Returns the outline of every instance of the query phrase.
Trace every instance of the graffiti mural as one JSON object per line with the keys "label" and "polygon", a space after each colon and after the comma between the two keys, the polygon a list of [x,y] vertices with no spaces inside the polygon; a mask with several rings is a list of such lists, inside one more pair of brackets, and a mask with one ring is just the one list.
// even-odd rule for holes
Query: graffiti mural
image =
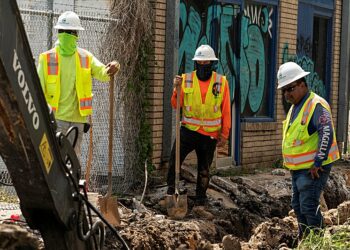
{"label": "graffiti mural", "polygon": [[179,73],[188,72],[194,70],[194,64],[192,60],[195,51],[197,47],[203,44],[210,44],[218,54],[219,62],[216,66],[219,73],[226,75],[230,85],[231,95],[231,100],[234,101],[233,99],[236,88],[239,87],[240,101],[239,105],[242,115],[247,117],[256,116],[268,116],[267,109],[269,98],[266,98],[269,79],[269,63],[267,60],[271,54],[271,41],[273,38],[273,20],[274,8],[256,4],[248,5],[247,4],[242,14],[238,5],[219,3],[215,1],[188,1],[182,0],[180,4],[180,22]]}
{"label": "graffiti mural", "polygon": [[310,37],[304,38],[301,34],[297,39],[297,54],[300,55],[305,55],[309,57],[312,55],[312,46]]}
{"label": "graffiti mural", "polygon": [[288,44],[285,44],[283,48],[282,60],[282,64],[283,63],[290,61],[296,62],[298,64],[306,71],[310,72],[310,74],[309,75],[305,77],[307,82],[308,88],[317,94],[323,97],[324,98],[326,98],[326,87],[323,81],[315,70],[314,63],[308,56],[303,56],[299,57],[296,55],[290,55],[288,49]]}
{"label": "graffiti mural", "polygon": [[249,102],[249,107],[252,113],[256,113],[263,103],[264,91],[266,90],[267,80],[266,76],[267,72],[266,60],[267,56],[267,52],[265,46],[264,34],[268,33],[267,37],[272,38],[271,31],[272,25],[271,16],[273,12],[272,7],[269,12],[267,7],[248,5],[244,11],[244,16],[242,17],[241,50],[240,66],[241,113],[246,109],[247,98]]}

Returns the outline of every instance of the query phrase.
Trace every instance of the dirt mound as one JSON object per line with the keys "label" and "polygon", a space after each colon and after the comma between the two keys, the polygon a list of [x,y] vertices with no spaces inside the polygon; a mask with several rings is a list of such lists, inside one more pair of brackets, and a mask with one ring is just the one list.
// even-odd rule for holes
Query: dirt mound
{"label": "dirt mound", "polygon": [[[240,249],[244,250],[261,249],[288,249],[297,247],[297,222],[292,213],[288,214],[290,210],[291,188],[291,179],[288,171],[280,169],[277,171],[246,176],[232,177],[212,176],[208,194],[208,202],[203,206],[197,206],[192,198],[195,192],[195,183],[182,179],[180,188],[188,192],[188,213],[184,219],[180,221],[168,219],[164,203],[166,187],[162,187],[148,190],[143,205],[135,203],[135,199],[119,198],[122,223],[118,231],[132,249]],[[331,234],[337,230],[334,225],[349,224],[350,210],[350,202],[337,203],[349,198],[349,187],[350,182],[348,177],[349,169],[343,166],[335,168],[332,172],[325,194],[326,207],[333,208],[323,212],[326,224],[330,228],[326,231]],[[16,234],[16,230],[10,230],[11,234],[6,234],[6,230],[0,228],[0,243],[9,242],[9,235],[18,240],[26,238],[28,234],[23,231]],[[105,249],[120,249],[120,244],[111,232],[107,232]],[[33,235],[38,239],[40,244],[40,235]],[[1,237],[8,237],[7,241],[3,241]],[[22,225],[28,233],[26,225]]]}

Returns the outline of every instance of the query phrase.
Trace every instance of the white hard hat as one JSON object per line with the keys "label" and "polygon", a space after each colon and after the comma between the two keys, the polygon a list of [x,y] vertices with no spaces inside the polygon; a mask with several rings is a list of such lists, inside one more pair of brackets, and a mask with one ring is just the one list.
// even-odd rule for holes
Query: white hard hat
{"label": "white hard hat", "polygon": [[198,47],[192,60],[197,61],[216,61],[219,59],[217,58],[216,58],[214,50],[208,45],[200,45],[202,46]]}
{"label": "white hard hat", "polygon": [[75,13],[71,11],[66,11],[59,16],[57,23],[54,27],[55,29],[70,30],[83,30],[85,29],[81,26],[79,16]]}
{"label": "white hard hat", "polygon": [[293,62],[288,62],[283,64],[279,67],[279,69],[277,75],[278,82],[278,86],[277,89],[280,89],[285,86],[295,81],[304,77],[310,73],[305,71],[297,64]]}

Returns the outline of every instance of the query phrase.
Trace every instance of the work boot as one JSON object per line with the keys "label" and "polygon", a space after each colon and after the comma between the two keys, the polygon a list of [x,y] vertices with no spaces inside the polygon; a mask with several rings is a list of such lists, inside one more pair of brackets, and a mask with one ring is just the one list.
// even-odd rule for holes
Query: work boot
{"label": "work boot", "polygon": [[175,188],[171,186],[169,186],[167,190],[167,195],[173,195],[175,192]]}
{"label": "work boot", "polygon": [[195,201],[194,202],[195,206],[203,206],[207,204],[208,202],[208,198],[206,197],[196,197]]}

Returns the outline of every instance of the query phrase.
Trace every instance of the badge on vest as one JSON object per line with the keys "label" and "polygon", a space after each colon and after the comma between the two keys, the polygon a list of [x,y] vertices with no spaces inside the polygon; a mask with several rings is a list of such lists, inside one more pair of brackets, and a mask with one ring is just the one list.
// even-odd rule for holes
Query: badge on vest
{"label": "badge on vest", "polygon": [[216,81],[213,85],[212,90],[212,94],[216,97],[218,97],[219,93],[220,95],[221,83],[217,82]]}

